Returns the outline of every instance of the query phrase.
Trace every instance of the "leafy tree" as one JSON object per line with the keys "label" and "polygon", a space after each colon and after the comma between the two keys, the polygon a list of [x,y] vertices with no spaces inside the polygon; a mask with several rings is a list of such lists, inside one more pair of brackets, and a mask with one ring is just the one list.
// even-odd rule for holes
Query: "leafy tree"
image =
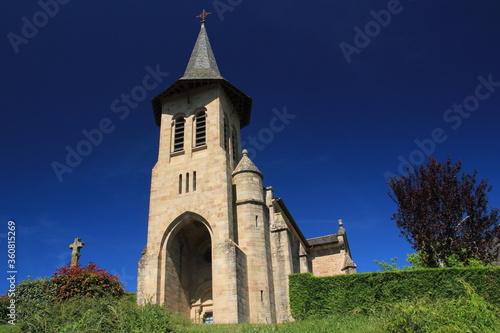
{"label": "leafy tree", "polygon": [[69,265],[57,269],[53,276],[52,280],[55,286],[56,292],[56,301],[62,301],[77,296],[89,297],[122,296],[125,291],[122,284],[118,279],[118,277],[109,273],[105,269],[101,269],[94,263],[90,262],[87,266],[83,267],[79,265],[72,267]]}
{"label": "leafy tree", "polygon": [[380,266],[380,267],[384,272],[391,271],[396,271],[401,270],[397,263],[397,257],[395,257],[390,259],[391,261],[391,263],[386,263],[388,262],[382,261],[374,260],[375,263]]}
{"label": "leafy tree", "polygon": [[[454,265],[458,262],[468,265],[470,259],[478,259],[488,264],[494,259],[492,251],[500,236],[499,215],[499,209],[488,210],[488,201],[487,194],[493,188],[484,180],[476,182],[477,170],[472,175],[464,173],[460,176],[461,164],[460,160],[455,164],[448,158],[446,163],[439,162],[431,157],[426,164],[413,168],[407,166],[408,175],[396,176],[387,180],[392,191],[389,195],[398,206],[398,212],[391,217],[397,224],[401,232],[419,253],[421,262],[424,267],[444,267]],[[448,262],[449,258],[453,258],[453,263]]]}
{"label": "leafy tree", "polygon": [[399,267],[397,261],[398,258],[396,257],[391,258],[391,263],[386,263],[388,262],[382,261],[374,260],[375,263],[380,266],[381,270],[385,272],[389,271],[412,270],[426,268],[422,264],[422,255],[419,253],[413,253],[411,254],[407,254],[407,258],[406,261],[411,264],[402,266],[404,267]]}

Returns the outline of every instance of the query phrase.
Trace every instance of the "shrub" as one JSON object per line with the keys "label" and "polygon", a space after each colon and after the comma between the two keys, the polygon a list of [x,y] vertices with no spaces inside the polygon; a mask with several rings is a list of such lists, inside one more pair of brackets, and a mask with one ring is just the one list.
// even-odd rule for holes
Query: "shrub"
{"label": "shrub", "polygon": [[92,330],[102,332],[108,332],[112,328],[113,319],[110,315],[110,307],[113,303],[113,299],[108,299],[102,298],[98,299],[74,297],[70,300],[54,303],[44,309],[34,313],[21,323],[23,331],[34,332],[84,332]]}
{"label": "shrub", "polygon": [[42,279],[40,278],[33,280],[29,278],[21,282],[16,288],[16,315],[18,320],[22,320],[37,311],[45,308],[51,304],[55,297],[55,291],[53,281],[47,278]]}
{"label": "shrub", "polygon": [[462,281],[466,291],[465,294],[456,299],[443,299],[435,301],[431,301],[429,297],[425,297],[412,301],[403,301],[391,307],[386,319],[386,326],[384,331],[389,333],[422,332],[475,332],[479,333],[496,332],[500,324],[500,310],[485,300],[475,292],[470,285]]}
{"label": "shrub", "polygon": [[118,297],[124,294],[123,284],[119,281],[117,276],[109,274],[105,269],[100,269],[96,264],[91,262],[87,266],[83,267],[79,265],[72,267],[69,264],[64,267],[58,268],[52,279],[56,290],[56,294],[55,301],[60,302],[77,296],[92,297]]}
{"label": "shrub", "polygon": [[83,298],[78,296],[64,301],[53,303],[48,307],[34,314],[21,323],[21,330],[36,333],[71,332],[111,332],[115,333],[124,332],[132,332],[137,333],[141,332],[160,333],[171,332],[172,314],[164,307],[157,305],[148,305],[141,307],[131,301],[131,297],[102,297],[98,298],[92,297]]}
{"label": "shrub", "polygon": [[9,318],[8,319],[9,309],[7,308],[10,304],[10,297],[8,297],[5,293],[4,295],[0,295],[0,324],[5,324],[8,322]]}

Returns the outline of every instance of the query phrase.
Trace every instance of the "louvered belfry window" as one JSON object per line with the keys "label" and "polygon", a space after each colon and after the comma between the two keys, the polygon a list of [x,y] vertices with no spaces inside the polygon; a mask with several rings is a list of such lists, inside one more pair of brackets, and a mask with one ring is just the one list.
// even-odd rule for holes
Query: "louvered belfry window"
{"label": "louvered belfry window", "polygon": [[232,132],[232,149],[233,161],[237,162],[238,153],[238,149],[237,134],[235,129],[233,127]]}
{"label": "louvered belfry window", "polygon": [[183,117],[179,117],[175,120],[174,139],[174,143],[173,150],[174,152],[181,151],[184,149],[184,139],[185,125],[185,121]]}
{"label": "louvered belfry window", "polygon": [[204,111],[199,113],[196,116],[195,141],[195,145],[196,147],[205,145],[206,143],[206,114]]}

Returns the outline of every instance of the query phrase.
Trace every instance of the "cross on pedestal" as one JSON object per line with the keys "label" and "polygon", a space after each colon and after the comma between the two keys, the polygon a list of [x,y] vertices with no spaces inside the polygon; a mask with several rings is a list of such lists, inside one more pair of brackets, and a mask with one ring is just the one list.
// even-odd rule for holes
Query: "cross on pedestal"
{"label": "cross on pedestal", "polygon": [[80,251],[80,249],[84,247],[85,245],[86,244],[81,241],[81,238],[75,238],[73,243],[69,245],[69,248],[73,250],[72,251],[71,257],[72,255],[71,263],[71,267],[74,267],[78,265],[78,261],[80,256],[81,256]]}

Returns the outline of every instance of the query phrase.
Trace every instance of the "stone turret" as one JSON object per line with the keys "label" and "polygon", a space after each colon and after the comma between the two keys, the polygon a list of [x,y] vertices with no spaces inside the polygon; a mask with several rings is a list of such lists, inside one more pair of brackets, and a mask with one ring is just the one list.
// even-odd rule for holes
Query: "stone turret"
{"label": "stone turret", "polygon": [[263,185],[263,175],[248,157],[248,152],[243,149],[243,156],[232,174],[233,186],[235,190],[236,210],[235,219],[238,236],[238,245],[246,255],[248,283],[248,297],[250,313],[250,321],[257,323],[272,323],[276,321],[272,266],[270,247],[269,212],[265,201]]}
{"label": "stone turret", "polygon": [[233,172],[232,171],[233,184],[237,185],[236,197],[236,201],[241,203],[250,201],[261,204],[264,203],[263,180],[263,175],[260,171],[248,157],[248,153],[247,150],[243,150],[243,156]]}

